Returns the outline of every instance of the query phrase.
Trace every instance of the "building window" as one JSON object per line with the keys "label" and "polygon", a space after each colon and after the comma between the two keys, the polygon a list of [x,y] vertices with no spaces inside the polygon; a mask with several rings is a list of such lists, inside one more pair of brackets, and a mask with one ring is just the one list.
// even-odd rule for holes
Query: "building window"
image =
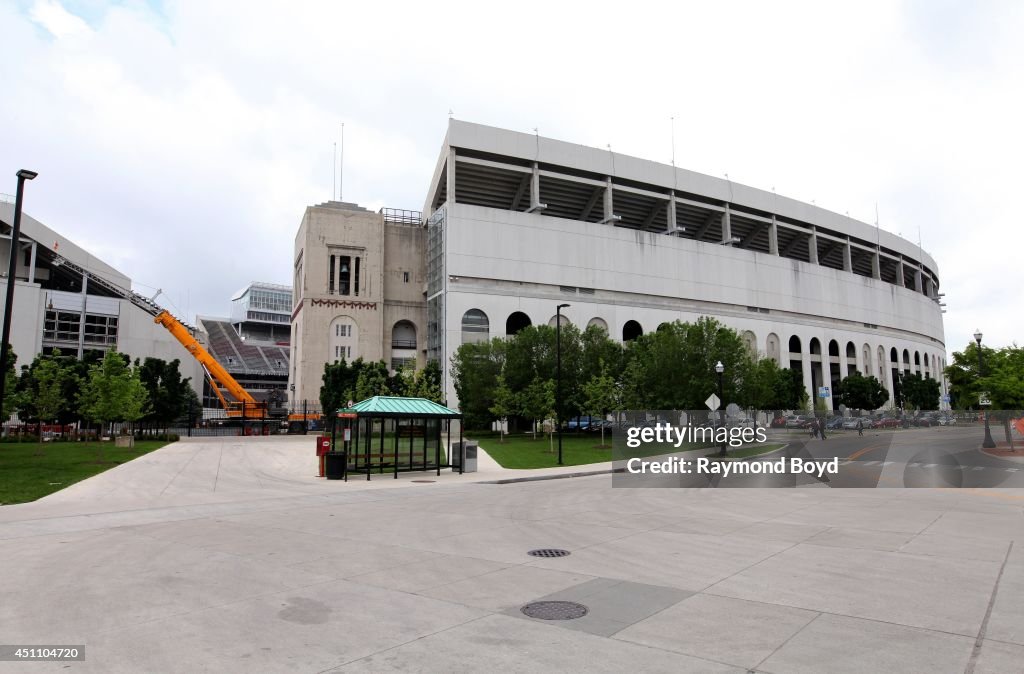
{"label": "building window", "polygon": [[472,309],[464,313],[462,320],[462,343],[475,343],[488,341],[489,337],[489,320],[486,314],[482,311],[478,309]]}
{"label": "building window", "polygon": [[361,257],[355,257],[355,268],[354,291],[354,295],[359,297],[360,285],[360,267]]}
{"label": "building window", "polygon": [[335,278],[335,256],[330,254],[329,259],[329,275],[328,294],[334,294]]}
{"label": "building window", "polygon": [[394,371],[399,371],[408,368],[414,369],[416,365],[416,358],[392,358],[391,363],[391,369]]}
{"label": "building window", "polygon": [[409,283],[410,279],[410,275],[408,271],[404,271],[406,272],[403,272],[403,282],[405,283]]}

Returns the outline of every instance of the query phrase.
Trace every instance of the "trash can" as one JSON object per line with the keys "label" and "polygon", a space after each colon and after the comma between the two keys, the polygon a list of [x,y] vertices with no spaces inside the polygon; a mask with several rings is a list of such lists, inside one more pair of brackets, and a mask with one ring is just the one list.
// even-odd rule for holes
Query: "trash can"
{"label": "trash can", "polygon": [[347,461],[346,452],[329,452],[324,456],[325,462],[325,475],[326,479],[343,479],[345,475]]}
{"label": "trash can", "polygon": [[477,461],[478,443],[475,441],[463,441],[461,444],[457,443],[453,443],[453,450],[458,452],[459,462],[453,465],[453,471],[458,472],[460,464],[462,468],[463,473],[477,472]]}

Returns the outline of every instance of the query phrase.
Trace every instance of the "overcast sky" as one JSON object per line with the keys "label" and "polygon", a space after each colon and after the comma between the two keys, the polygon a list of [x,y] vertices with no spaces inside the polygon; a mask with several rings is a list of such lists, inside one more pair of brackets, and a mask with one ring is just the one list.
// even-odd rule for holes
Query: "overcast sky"
{"label": "overcast sky", "polygon": [[677,165],[790,196],[872,223],[878,210],[881,227],[917,242],[937,260],[948,307],[945,323],[948,350],[961,350],[978,326],[991,346],[1024,340],[1024,231],[1015,197],[1024,183],[1024,2],[919,2],[582,3],[564,8],[558,2],[460,3],[289,2],[10,0],[0,3],[0,83],[0,192],[13,193],[18,168],[41,173],[27,188],[26,211],[130,276],[141,293],[164,289],[163,303],[180,315],[227,315],[230,295],[253,279],[289,284],[294,235],[305,207],[333,197],[333,147],[345,122],[344,199],[367,206],[421,209],[451,111],[456,118],[598,147],[668,163],[672,152],[670,119],[674,116]]}

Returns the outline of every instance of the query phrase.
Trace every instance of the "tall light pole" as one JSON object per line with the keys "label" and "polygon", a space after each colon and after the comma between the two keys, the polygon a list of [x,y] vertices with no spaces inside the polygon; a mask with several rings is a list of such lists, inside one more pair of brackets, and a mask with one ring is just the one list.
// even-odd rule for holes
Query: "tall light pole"
{"label": "tall light pole", "polygon": [[[990,428],[988,406],[985,406],[984,414],[985,426],[985,435],[983,443],[983,448],[995,448],[996,445],[991,435]],[[976,341],[978,349],[978,375],[979,381],[982,377],[982,354],[981,345],[983,336],[979,328],[973,335]],[[980,406],[980,396],[979,398],[979,407]]]}
{"label": "tall light pole", "polygon": [[[8,366],[8,347],[13,309],[14,290],[19,242],[24,186],[25,181],[34,179],[38,174],[32,171],[23,169],[16,173],[18,179],[11,237],[9,263],[2,329],[2,337],[0,337],[0,410],[2,410],[5,396],[6,375]],[[8,420],[0,418],[0,425]]]}
{"label": "tall light pole", "polygon": [[[725,369],[722,362],[718,361],[715,366],[715,370],[718,376],[719,402],[719,414],[722,428],[725,428],[724,391],[723,374]],[[719,456],[727,456],[726,442],[725,435],[722,435],[722,441]]]}
{"label": "tall light pole", "polygon": [[561,395],[561,356],[560,341],[561,319],[561,310],[570,306],[569,304],[559,304],[556,310],[556,419],[556,423],[558,438],[558,465],[563,465],[562,435],[561,418],[562,414]]}

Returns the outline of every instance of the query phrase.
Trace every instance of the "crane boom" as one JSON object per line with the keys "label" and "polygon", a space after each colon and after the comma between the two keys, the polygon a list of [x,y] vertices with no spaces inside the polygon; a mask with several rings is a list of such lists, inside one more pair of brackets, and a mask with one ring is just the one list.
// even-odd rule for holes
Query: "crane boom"
{"label": "crane boom", "polygon": [[154,322],[163,325],[182,345],[190,353],[201,363],[215,381],[226,388],[236,401],[241,402],[255,406],[260,405],[220,364],[193,336],[190,331],[173,316],[164,309],[154,317]]}
{"label": "crane boom", "polygon": [[[181,322],[155,302],[156,298],[162,291],[158,290],[151,299],[106,280],[103,276],[92,273],[62,256],[56,256],[54,266],[62,266],[83,277],[89,276],[90,283],[95,284],[118,296],[131,302],[137,307],[154,317],[154,322],[163,325],[201,365],[211,381],[211,386],[224,407],[229,417],[256,418],[266,417],[267,404],[255,400],[193,336],[195,329]],[[218,387],[225,387],[237,402],[233,403],[226,401]]]}

